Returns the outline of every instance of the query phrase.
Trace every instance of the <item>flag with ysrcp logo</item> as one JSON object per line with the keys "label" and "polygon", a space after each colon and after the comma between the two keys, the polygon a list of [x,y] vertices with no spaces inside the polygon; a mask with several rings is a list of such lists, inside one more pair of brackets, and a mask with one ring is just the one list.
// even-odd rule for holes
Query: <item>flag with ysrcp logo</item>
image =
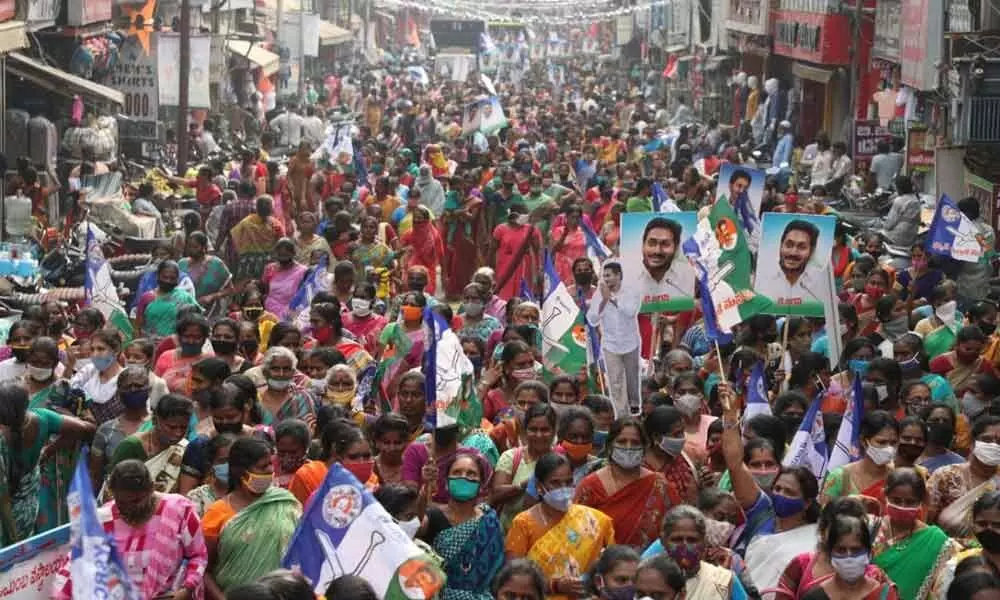
{"label": "flag with ysrcp logo", "polygon": [[109,326],[114,327],[123,333],[126,343],[131,341],[133,337],[133,328],[123,303],[119,297],[111,276],[111,269],[103,254],[101,247],[97,242],[92,229],[88,224],[86,254],[85,291],[85,305],[99,310],[104,316]]}
{"label": "flag with ysrcp logo", "polygon": [[286,316],[286,320],[291,320],[293,315],[296,315],[310,305],[314,296],[326,286],[325,281],[327,273],[328,255],[324,253],[319,262],[307,275],[292,298],[289,305],[289,311]]}
{"label": "flag with ysrcp logo", "polygon": [[746,405],[743,418],[745,423],[751,418],[757,415],[762,414],[771,415],[772,413],[768,398],[764,374],[763,361],[757,361],[753,367],[749,378],[746,393]]}
{"label": "flag with ysrcp logo", "polygon": [[440,314],[430,308],[424,308],[424,320],[428,330],[428,349],[423,358],[423,369],[425,376],[425,397],[432,410],[426,411],[436,428],[457,424],[467,428],[479,427],[482,416],[482,408],[475,391],[473,365],[464,352],[460,339]]}
{"label": "flag with ysrcp logo", "polygon": [[139,600],[142,596],[130,580],[123,560],[117,550],[113,536],[107,533],[98,515],[88,468],[88,448],[83,446],[69,489],[67,503],[71,518],[71,555],[70,574],[72,585],[72,599],[77,600]]}
{"label": "flag with ysrcp logo", "polygon": [[963,213],[959,209],[948,195],[943,195],[940,199],[931,224],[928,231],[925,247],[928,252],[966,262],[977,263],[987,250],[984,246],[984,240],[976,224]]}
{"label": "flag with ysrcp logo", "polygon": [[862,377],[859,372],[855,372],[851,398],[838,431],[835,444],[830,456],[830,460],[827,467],[828,471],[861,459],[860,440],[860,431],[864,407],[862,387]]}
{"label": "flag with ysrcp logo", "polygon": [[825,433],[823,417],[820,407],[822,403],[823,394],[819,393],[813,401],[805,415],[801,424],[794,436],[785,455],[783,466],[803,466],[809,469],[817,479],[822,479],[827,471],[828,449]]}
{"label": "flag with ysrcp logo", "polygon": [[587,334],[583,312],[557,274],[550,253],[546,250],[544,262],[546,290],[542,305],[541,315],[542,349],[543,365],[550,374],[567,374],[574,376],[588,364]]}
{"label": "flag with ysrcp logo", "polygon": [[315,594],[324,594],[332,580],[344,575],[360,576],[370,583],[378,596],[386,600],[431,600],[445,584],[445,575],[433,559],[412,540],[373,496],[353,475],[338,463],[333,463],[324,481],[308,504],[302,519],[294,534],[282,563],[283,568],[297,569],[312,582]]}

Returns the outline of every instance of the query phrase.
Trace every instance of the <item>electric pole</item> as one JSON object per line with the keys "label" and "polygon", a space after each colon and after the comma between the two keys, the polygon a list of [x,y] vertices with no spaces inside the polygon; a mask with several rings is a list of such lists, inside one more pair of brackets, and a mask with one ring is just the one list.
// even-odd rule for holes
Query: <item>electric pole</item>
{"label": "electric pole", "polygon": [[181,0],[179,56],[180,60],[179,72],[178,107],[177,119],[175,127],[178,145],[177,158],[177,169],[180,176],[185,172],[188,155],[189,136],[188,131],[189,95],[190,59],[190,0]]}

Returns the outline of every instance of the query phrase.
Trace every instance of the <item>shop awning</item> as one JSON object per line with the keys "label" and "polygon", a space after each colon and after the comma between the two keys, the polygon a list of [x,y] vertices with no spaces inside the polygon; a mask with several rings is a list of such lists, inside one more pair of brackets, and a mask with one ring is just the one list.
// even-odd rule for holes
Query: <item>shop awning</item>
{"label": "shop awning", "polygon": [[280,56],[265,49],[257,44],[242,40],[227,40],[227,50],[234,55],[243,57],[261,68],[265,76],[269,76],[277,72],[280,67]]}
{"label": "shop awning", "polygon": [[826,85],[834,75],[834,70],[810,66],[799,62],[795,62],[792,67],[792,73],[799,78]]}
{"label": "shop awning", "polygon": [[16,52],[11,52],[7,57],[6,68],[11,74],[26,79],[47,90],[70,97],[77,95],[121,105],[124,105],[124,94],[119,91],[49,66]]}
{"label": "shop awning", "polygon": [[28,47],[29,43],[26,34],[26,27],[24,21],[9,21],[4,23],[0,23],[0,53],[5,54],[12,51]]}
{"label": "shop awning", "polygon": [[321,19],[319,26],[319,41],[321,46],[327,46],[341,44],[351,41],[353,36],[351,32],[342,28],[335,24]]}

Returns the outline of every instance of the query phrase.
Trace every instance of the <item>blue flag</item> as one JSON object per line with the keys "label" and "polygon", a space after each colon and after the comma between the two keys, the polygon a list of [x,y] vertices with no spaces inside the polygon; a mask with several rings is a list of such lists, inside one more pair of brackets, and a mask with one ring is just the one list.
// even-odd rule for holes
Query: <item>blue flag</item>
{"label": "blue flag", "polygon": [[97,600],[107,600],[113,598],[123,598],[127,600],[139,600],[142,596],[130,580],[124,562],[117,550],[113,536],[106,533],[98,514],[88,468],[88,447],[83,447],[70,485],[67,501],[72,521],[70,574],[72,582],[73,597]]}
{"label": "blue flag", "polygon": [[925,246],[926,250],[933,254],[949,257],[960,261],[976,263],[981,259],[986,250],[983,246],[982,236],[976,224],[963,213],[958,208],[948,195],[943,195],[938,203],[932,222],[929,228]]}
{"label": "blue flag", "polygon": [[475,393],[473,365],[465,354],[458,336],[440,314],[428,307],[424,311],[424,321],[428,331],[428,342],[422,365],[425,376],[425,395],[428,406],[426,419],[432,428],[456,425],[468,427],[478,427],[482,417],[482,408]]}
{"label": "blue flag", "polygon": [[822,402],[823,394],[819,393],[813,401],[805,415],[801,424],[788,448],[783,462],[784,466],[803,466],[809,469],[817,479],[822,479],[826,472],[827,462],[829,454],[826,440],[822,414],[820,407]]}
{"label": "blue flag", "polygon": [[359,144],[353,148],[353,166],[358,188],[368,186],[368,174],[366,160]]}
{"label": "blue flag", "polygon": [[290,302],[289,309],[285,320],[289,321],[296,315],[310,305],[314,296],[320,291],[323,279],[327,273],[328,255],[324,254],[319,263],[311,269],[298,289]]}
{"label": "blue flag", "polygon": [[611,256],[611,250],[597,235],[591,227],[585,222],[581,220],[580,225],[585,236],[587,255],[594,264],[595,272],[599,269],[600,264],[605,260]]}
{"label": "blue flag", "polygon": [[596,175],[596,166],[594,162],[581,159],[577,159],[575,165],[576,180],[581,189],[585,189],[590,181]]}
{"label": "blue flag", "polygon": [[520,280],[519,293],[519,297],[524,300],[531,302],[537,302],[526,280],[522,277]]}
{"label": "blue flag", "polygon": [[860,432],[864,406],[863,397],[862,376],[855,371],[850,402],[847,407],[837,435],[835,445],[831,453],[828,470],[846,465],[861,458],[860,441]]}
{"label": "blue flag", "polygon": [[333,463],[323,483],[306,507],[305,513],[293,536],[281,566],[285,568],[296,568],[313,583],[316,594],[324,594],[331,581],[343,575],[358,575],[369,582],[379,598],[387,600],[430,599],[444,586],[444,574],[421,548],[415,544],[365,487],[348,471],[338,463]]}
{"label": "blue flag", "polygon": [[745,423],[754,416],[761,414],[771,415],[772,413],[768,398],[763,365],[763,361],[757,361],[752,368],[747,387],[746,394],[746,405],[743,418]]}

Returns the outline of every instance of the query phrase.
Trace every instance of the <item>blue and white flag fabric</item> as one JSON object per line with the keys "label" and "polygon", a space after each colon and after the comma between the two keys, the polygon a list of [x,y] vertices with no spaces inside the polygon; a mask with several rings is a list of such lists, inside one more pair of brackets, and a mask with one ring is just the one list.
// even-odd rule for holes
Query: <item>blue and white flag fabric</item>
{"label": "blue and white flag fabric", "polygon": [[323,483],[307,506],[303,517],[294,534],[282,563],[283,568],[297,569],[312,582],[315,593],[322,595],[333,580],[345,575],[357,575],[370,583],[378,597],[387,600],[431,600],[445,584],[445,575],[426,552],[411,539],[373,496],[351,473],[338,463],[333,463]]}
{"label": "blue and white flag fabric", "polygon": [[519,297],[523,300],[531,302],[537,302],[537,300],[534,296],[530,287],[526,280],[522,277],[520,280],[519,289]]}
{"label": "blue and white flag fabric", "polygon": [[481,54],[489,55],[496,52],[497,48],[489,33],[484,32],[479,35],[479,48]]}
{"label": "blue and white flag fabric", "polygon": [[764,365],[763,361],[757,361],[751,371],[748,382],[746,393],[746,406],[744,412],[743,419],[745,423],[754,416],[762,414],[771,415],[772,413],[768,398],[763,364]]}
{"label": "blue and white flag fabric", "polygon": [[314,296],[328,286],[325,281],[328,270],[328,255],[324,254],[317,265],[316,264],[306,276],[290,302],[289,309],[285,319],[289,321],[293,319],[295,315],[304,310],[310,305]]}
{"label": "blue and white flag fabric", "polygon": [[581,189],[585,189],[590,181],[596,174],[596,161],[588,161],[581,159],[577,159],[574,166],[576,180],[581,188]]}
{"label": "blue and white flag fabric", "polygon": [[829,455],[826,441],[823,418],[820,408],[823,396],[821,392],[816,396],[805,415],[799,428],[796,432],[787,451],[783,462],[783,466],[803,466],[809,469],[818,480],[822,479],[825,475]]}
{"label": "blue and white flag fabric", "polygon": [[426,71],[423,66],[415,65],[411,65],[407,67],[407,74],[411,81],[422,85],[426,87],[430,85],[430,79]]}
{"label": "blue and white flag fabric", "polygon": [[425,396],[429,405],[428,419],[434,427],[445,427],[457,424],[464,427],[478,427],[482,417],[482,409],[475,392],[473,365],[464,352],[460,339],[439,313],[429,307],[424,309],[424,320],[427,330],[428,347],[423,359],[423,369],[425,377]]}
{"label": "blue and white flag fabric", "polygon": [[858,460],[862,457],[860,446],[860,432],[864,406],[863,398],[862,377],[856,372],[854,376],[851,398],[838,431],[834,448],[831,453],[828,470],[832,470]]}
{"label": "blue and white flag fabric", "polygon": [[666,193],[662,186],[659,182],[654,182],[652,188],[652,202],[654,212],[681,212],[679,207]]}
{"label": "blue and white flag fabric", "polygon": [[594,271],[600,273],[600,266],[612,253],[609,247],[603,242],[589,225],[585,222],[581,221],[580,225],[585,237],[587,254],[594,266]]}
{"label": "blue and white flag fabric", "polygon": [[556,272],[550,252],[546,251],[544,261],[546,283],[545,294],[541,309],[542,357],[543,366],[552,374],[567,374],[574,376],[587,365],[587,356],[588,352],[584,313]]}
{"label": "blue and white flag fabric", "polygon": [[925,245],[926,250],[933,254],[949,257],[960,261],[977,263],[983,256],[988,248],[984,248],[985,241],[976,224],[963,213],[958,208],[948,195],[943,195],[939,201],[931,224],[929,228]]}
{"label": "blue and white flag fabric", "polygon": [[123,302],[119,297],[111,276],[111,269],[104,257],[101,247],[97,242],[92,229],[88,223],[86,253],[85,290],[85,305],[99,310],[104,316],[108,325],[122,332],[126,343],[132,340],[134,332]]}
{"label": "blue and white flag fabric", "polygon": [[98,515],[88,467],[88,447],[83,447],[69,488],[67,502],[71,519],[71,555],[70,574],[72,585],[72,596],[74,600],[108,600],[112,598],[126,600],[140,600],[141,594],[130,580],[127,569],[116,547],[113,536],[106,532]]}

